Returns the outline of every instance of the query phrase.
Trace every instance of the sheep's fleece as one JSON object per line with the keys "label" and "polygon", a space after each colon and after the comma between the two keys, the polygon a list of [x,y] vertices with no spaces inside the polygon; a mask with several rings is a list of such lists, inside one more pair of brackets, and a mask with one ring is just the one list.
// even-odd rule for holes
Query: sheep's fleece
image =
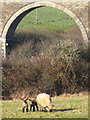
{"label": "sheep's fleece", "polygon": [[48,107],[48,111],[52,110],[53,105],[52,105],[50,96],[49,95],[45,93],[42,93],[38,95],[36,99],[37,103],[43,107],[46,108],[44,107]]}

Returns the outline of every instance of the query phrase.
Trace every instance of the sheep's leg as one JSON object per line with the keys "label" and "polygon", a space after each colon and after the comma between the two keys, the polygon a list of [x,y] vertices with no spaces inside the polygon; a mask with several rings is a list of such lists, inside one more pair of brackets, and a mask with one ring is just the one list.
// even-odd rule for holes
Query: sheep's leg
{"label": "sheep's leg", "polygon": [[33,106],[31,104],[30,107],[30,111],[31,111]]}
{"label": "sheep's leg", "polygon": [[33,104],[33,111],[35,111],[35,106]]}
{"label": "sheep's leg", "polygon": [[44,108],[42,108],[42,112],[44,112]]}
{"label": "sheep's leg", "polygon": [[38,112],[38,105],[36,105],[36,108]]}
{"label": "sheep's leg", "polygon": [[26,112],[28,112],[28,106],[26,109]]}
{"label": "sheep's leg", "polygon": [[42,111],[43,113],[45,108],[43,106]]}
{"label": "sheep's leg", "polygon": [[42,111],[42,107],[40,105],[40,111]]}
{"label": "sheep's leg", "polygon": [[22,112],[24,112],[24,106],[22,109]]}

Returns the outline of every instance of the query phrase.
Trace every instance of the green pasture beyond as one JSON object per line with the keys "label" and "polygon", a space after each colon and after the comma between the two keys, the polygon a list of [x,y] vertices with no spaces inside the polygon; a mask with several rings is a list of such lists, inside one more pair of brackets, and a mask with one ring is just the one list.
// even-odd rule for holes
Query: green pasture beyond
{"label": "green pasture beyond", "polygon": [[64,30],[71,27],[72,26],[74,26],[76,24],[72,18],[64,12],[58,9],[50,7],[40,7],[42,8],[38,8],[36,13],[36,10],[34,10],[26,15],[22,20],[17,27],[17,30],[21,29],[22,30],[32,29],[39,30],[44,30],[55,31]]}
{"label": "green pasture beyond", "polygon": [[42,112],[38,111],[37,113],[37,111],[33,112],[31,110],[31,112],[29,111],[28,113],[24,112],[26,113],[22,113],[21,107],[22,109],[22,101],[20,100],[10,100],[2,101],[2,117],[5,118],[88,118],[88,95],[84,94],[86,95],[82,94],[78,94],[80,95],[69,95],[65,96],[67,95],[64,96],[64,95],[57,97],[52,98],[52,101],[55,106],[54,107],[52,112]]}

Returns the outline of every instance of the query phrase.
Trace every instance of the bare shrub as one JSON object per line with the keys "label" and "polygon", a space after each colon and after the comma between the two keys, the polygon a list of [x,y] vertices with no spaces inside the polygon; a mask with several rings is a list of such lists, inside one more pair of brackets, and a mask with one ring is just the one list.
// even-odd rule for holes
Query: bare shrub
{"label": "bare shrub", "polygon": [[[30,95],[36,95],[34,94],[41,92],[45,92],[53,95],[59,95],[63,93],[76,93],[81,92],[88,89],[88,73],[87,68],[88,70],[88,65],[89,61],[83,57],[85,54],[88,58],[87,53],[87,49],[81,48],[75,43],[75,41],[69,39],[65,40],[61,40],[57,38],[52,38],[54,39],[48,39],[44,40],[42,39],[38,39],[41,41],[34,43],[31,41],[26,42],[19,46],[11,52],[11,57],[8,61],[10,62],[3,63],[3,91],[4,93],[8,91],[9,91],[12,96],[16,98],[18,94],[18,90],[21,95],[23,93],[19,91],[21,91],[24,89],[25,93],[27,93]],[[31,88],[30,89],[31,93],[27,92],[30,90],[24,88]]]}

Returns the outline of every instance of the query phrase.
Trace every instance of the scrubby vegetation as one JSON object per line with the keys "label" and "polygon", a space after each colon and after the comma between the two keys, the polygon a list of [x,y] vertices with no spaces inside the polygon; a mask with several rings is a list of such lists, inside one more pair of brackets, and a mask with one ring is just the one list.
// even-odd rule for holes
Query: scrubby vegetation
{"label": "scrubby vegetation", "polygon": [[89,64],[88,55],[88,50],[82,46],[78,46],[78,44],[73,40],[67,39],[66,41],[65,39],[61,40],[60,38],[56,38],[54,37],[53,39],[47,38],[42,39],[41,35],[38,37],[32,37],[32,39],[29,39],[27,35],[27,38],[23,38],[23,40],[27,39],[29,41],[24,42],[20,44],[14,49],[12,49],[9,59],[3,62],[3,95],[7,97],[6,95],[13,98],[18,98],[22,96],[23,94],[28,95],[28,94],[31,96],[39,93],[40,92],[45,92],[49,93],[53,95],[59,95],[63,93],[78,93],[83,91],[88,90],[88,62]]}

